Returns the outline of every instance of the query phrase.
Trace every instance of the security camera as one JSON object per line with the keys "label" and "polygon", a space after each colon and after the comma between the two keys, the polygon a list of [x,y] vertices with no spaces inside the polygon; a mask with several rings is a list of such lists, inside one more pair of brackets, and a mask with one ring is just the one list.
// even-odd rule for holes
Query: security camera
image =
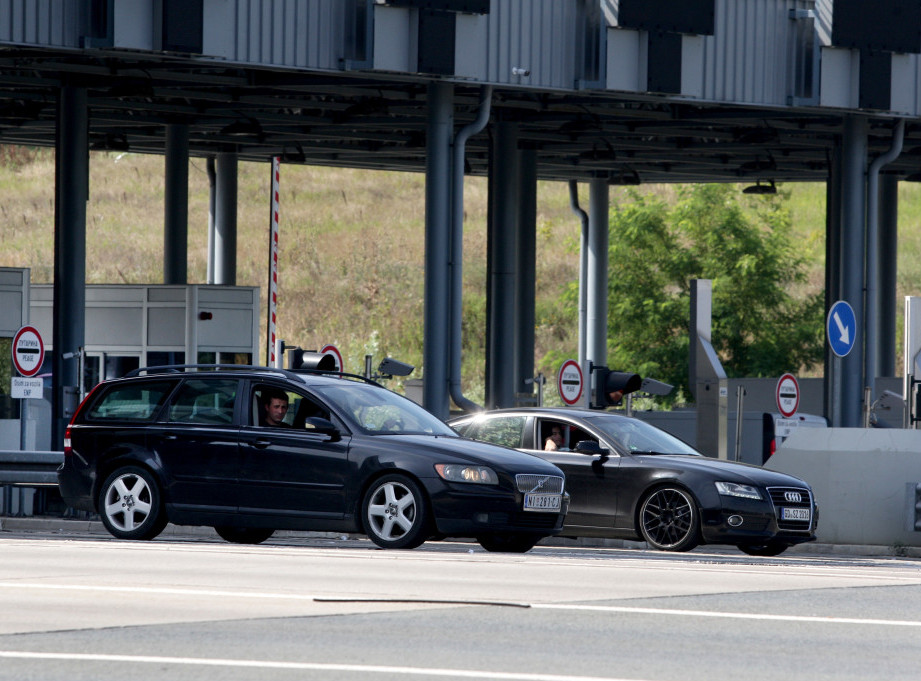
{"label": "security camera", "polygon": [[406,376],[410,374],[414,371],[414,366],[404,363],[392,358],[387,357],[379,364],[378,372],[383,376]]}
{"label": "security camera", "polygon": [[530,77],[530,70],[525,68],[519,67],[512,67],[512,75],[515,76]]}

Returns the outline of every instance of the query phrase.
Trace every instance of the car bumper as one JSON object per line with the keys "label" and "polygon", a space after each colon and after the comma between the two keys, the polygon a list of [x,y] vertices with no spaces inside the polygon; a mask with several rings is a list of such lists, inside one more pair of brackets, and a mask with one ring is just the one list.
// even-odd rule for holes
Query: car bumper
{"label": "car bumper", "polygon": [[780,542],[791,545],[815,541],[819,513],[817,507],[812,507],[811,520],[798,526],[794,523],[783,523],[772,506],[760,503],[740,501],[726,503],[719,509],[703,509],[701,515],[701,537],[704,543],[713,544],[755,544],[767,541]]}
{"label": "car bumper", "polygon": [[564,493],[561,500],[561,510],[552,512],[523,510],[524,499],[522,494],[502,489],[490,490],[482,486],[448,484],[432,479],[425,482],[431,503],[438,533],[447,536],[475,536],[488,532],[505,532],[521,534],[532,534],[540,537],[557,535],[562,531],[564,518],[569,505],[569,495]]}
{"label": "car bumper", "polygon": [[87,475],[82,473],[73,466],[72,462],[65,458],[65,462],[57,469],[58,485],[62,499],[68,506],[75,509],[92,512],[96,511],[92,493],[92,479]]}

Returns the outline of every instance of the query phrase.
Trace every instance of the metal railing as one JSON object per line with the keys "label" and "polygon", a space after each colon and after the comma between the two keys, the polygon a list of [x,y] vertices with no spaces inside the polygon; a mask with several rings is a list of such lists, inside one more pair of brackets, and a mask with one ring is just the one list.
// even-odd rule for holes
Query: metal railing
{"label": "metal railing", "polygon": [[64,456],[62,451],[36,451],[0,450],[0,485],[57,485],[57,468],[62,464]]}

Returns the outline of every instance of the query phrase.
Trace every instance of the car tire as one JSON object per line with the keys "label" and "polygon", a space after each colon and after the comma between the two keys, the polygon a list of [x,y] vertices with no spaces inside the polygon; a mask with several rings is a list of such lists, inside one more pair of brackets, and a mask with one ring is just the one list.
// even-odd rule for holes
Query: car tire
{"label": "car tire", "polygon": [[362,505],[362,518],[365,532],[370,539],[381,548],[392,549],[411,549],[420,546],[428,538],[430,521],[426,497],[419,486],[407,476],[399,474],[388,474],[374,481],[365,494]]}
{"label": "car tire", "polygon": [[161,533],[168,521],[163,505],[159,485],[152,473],[145,469],[137,466],[126,466],[116,470],[107,477],[100,491],[98,507],[102,522],[108,531],[118,539],[137,540],[150,540]]}
{"label": "car tire", "polygon": [[641,503],[638,519],[639,529],[644,540],[653,548],[664,551],[682,552],[691,550],[699,544],[699,512],[696,502],[689,492],[676,486],[667,486],[655,489],[646,496]]}
{"label": "car tire", "polygon": [[500,533],[489,534],[477,536],[477,541],[486,551],[493,552],[524,553],[529,551],[539,541],[540,537],[526,534]]}
{"label": "car tire", "polygon": [[233,526],[214,526],[214,529],[219,536],[228,542],[240,544],[258,544],[263,542],[270,538],[274,533],[275,529],[237,527]]}
{"label": "car tire", "polygon": [[770,557],[779,555],[788,549],[789,545],[782,542],[769,541],[763,544],[753,545],[739,545],[738,548],[744,553],[748,555],[755,556]]}

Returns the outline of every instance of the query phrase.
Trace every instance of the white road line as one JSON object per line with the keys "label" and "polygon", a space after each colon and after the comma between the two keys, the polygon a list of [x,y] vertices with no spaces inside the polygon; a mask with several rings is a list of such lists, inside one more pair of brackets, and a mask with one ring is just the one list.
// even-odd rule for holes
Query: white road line
{"label": "white road line", "polygon": [[181,666],[199,666],[335,672],[354,672],[370,675],[387,674],[482,679],[499,679],[511,681],[643,681],[639,679],[628,679],[609,677],[539,674],[492,671],[395,666],[310,663],[263,660],[237,660],[233,659],[87,654],[52,653],[20,651],[0,651],[0,658],[14,659],[79,662],[166,664]]}
{"label": "white road line", "polygon": [[563,604],[532,604],[530,608],[537,609],[605,612],[620,613],[666,615],[681,616],[736,619],[816,623],[829,624],[846,624],[914,627],[921,627],[921,621],[830,617],[810,616],[780,615],[711,611],[613,606],[569,605]]}
{"label": "white road line", "polygon": [[[287,593],[235,591],[161,587],[103,586],[11,582],[0,582],[0,588],[100,592],[182,596],[223,597],[314,602],[395,604],[488,606],[495,605],[496,601],[443,601],[420,598],[413,599],[356,597]],[[921,621],[786,615],[640,607],[540,603],[510,602],[506,604],[532,609],[583,612],[602,612],[632,614],[667,615],[674,616],[831,624],[846,624],[874,626],[921,627]]]}

